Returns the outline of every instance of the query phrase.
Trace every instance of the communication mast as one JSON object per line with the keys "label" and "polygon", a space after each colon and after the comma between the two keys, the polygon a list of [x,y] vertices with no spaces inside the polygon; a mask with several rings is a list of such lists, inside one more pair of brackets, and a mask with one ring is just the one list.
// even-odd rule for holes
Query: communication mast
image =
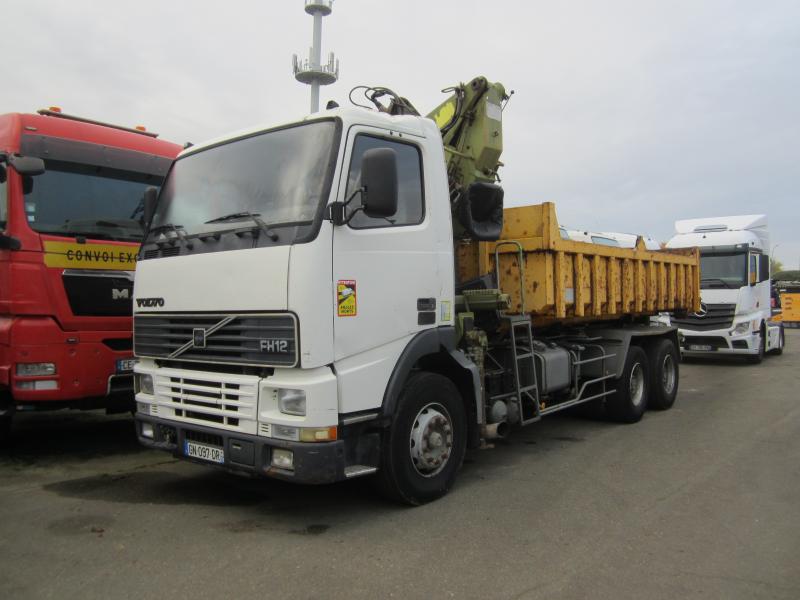
{"label": "communication mast", "polygon": [[321,85],[328,85],[333,83],[338,79],[339,71],[339,61],[334,56],[334,52],[328,53],[328,61],[326,65],[321,64],[321,47],[322,17],[329,15],[332,11],[333,0],[305,0],[305,11],[313,17],[313,44],[309,51],[309,58],[301,60],[295,53],[293,57],[293,66],[295,78],[300,82],[311,86],[311,93],[310,112],[314,113],[319,111],[319,89]]}

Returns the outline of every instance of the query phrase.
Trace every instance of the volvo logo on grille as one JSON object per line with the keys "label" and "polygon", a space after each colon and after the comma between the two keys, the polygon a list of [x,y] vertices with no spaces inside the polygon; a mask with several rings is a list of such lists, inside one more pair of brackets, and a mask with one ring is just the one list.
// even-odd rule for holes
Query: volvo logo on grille
{"label": "volvo logo on grille", "polygon": [[164,298],[160,297],[155,297],[151,298],[138,298],[136,301],[138,307],[163,307],[165,303]]}
{"label": "volvo logo on grille", "polygon": [[125,288],[121,289],[112,288],[112,300],[129,299],[129,289]]}
{"label": "volvo logo on grille", "polygon": [[196,348],[206,348],[206,330],[202,328],[193,328],[193,346]]}
{"label": "volvo logo on grille", "polygon": [[707,307],[704,303],[701,302],[700,309],[700,310],[692,314],[696,317],[701,318],[706,316],[708,312]]}
{"label": "volvo logo on grille", "polygon": [[284,340],[266,339],[260,339],[259,342],[261,351],[271,353],[288,353],[289,349],[288,345],[288,341]]}
{"label": "volvo logo on grille", "polygon": [[193,348],[206,348],[206,341],[208,337],[237,318],[232,315],[221,320],[212,326],[207,328],[193,328],[191,338],[185,343],[170,354],[168,358],[174,358]]}

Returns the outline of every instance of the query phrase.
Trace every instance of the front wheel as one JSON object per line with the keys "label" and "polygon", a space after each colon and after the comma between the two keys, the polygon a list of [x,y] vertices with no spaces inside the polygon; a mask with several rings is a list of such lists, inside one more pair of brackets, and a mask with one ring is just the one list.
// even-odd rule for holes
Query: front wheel
{"label": "front wheel", "polygon": [[443,496],[451,488],[463,460],[466,448],[466,415],[460,394],[452,382],[441,375],[425,372],[418,372],[410,376],[401,393],[394,421],[384,438],[380,468],[376,478],[382,492],[391,499],[410,505],[419,505]]}
{"label": "front wheel", "polygon": [[785,345],[785,335],[784,328],[781,326],[779,330],[779,340],[778,345],[775,349],[771,350],[774,355],[782,355]]}
{"label": "front wheel", "polygon": [[650,381],[647,355],[641,347],[630,345],[622,375],[616,382],[617,388],[616,392],[607,399],[606,404],[607,414],[613,420],[625,423],[634,423],[640,420],[647,406],[649,385]]}
{"label": "front wheel", "polygon": [[675,344],[669,339],[663,338],[656,341],[649,349],[651,377],[648,404],[650,408],[658,410],[666,410],[672,407],[677,395],[679,379],[679,354]]}
{"label": "front wheel", "polygon": [[14,406],[9,394],[6,392],[0,392],[0,447],[8,446],[10,443],[12,422],[14,411]]}
{"label": "front wheel", "polygon": [[760,336],[758,348],[758,353],[747,357],[748,362],[752,364],[760,364],[763,360],[765,354],[766,338],[766,331],[762,324],[760,332]]}

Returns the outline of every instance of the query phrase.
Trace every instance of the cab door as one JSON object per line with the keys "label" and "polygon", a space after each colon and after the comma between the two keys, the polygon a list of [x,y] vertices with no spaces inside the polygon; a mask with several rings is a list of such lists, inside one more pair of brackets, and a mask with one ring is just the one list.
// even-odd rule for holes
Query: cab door
{"label": "cab door", "polygon": [[360,185],[360,169],[364,152],[374,148],[391,148],[397,156],[398,208],[394,215],[387,218],[371,218],[356,209],[361,206],[358,193],[348,207],[347,215],[355,213],[349,223],[335,227],[333,235],[334,352],[340,384],[341,411],[346,412],[379,406],[391,371],[408,340],[421,330],[437,326],[439,302],[444,290],[440,269],[440,254],[425,192],[424,167],[426,157],[423,139],[409,134],[364,127],[354,127],[349,130],[338,200],[344,203]]}

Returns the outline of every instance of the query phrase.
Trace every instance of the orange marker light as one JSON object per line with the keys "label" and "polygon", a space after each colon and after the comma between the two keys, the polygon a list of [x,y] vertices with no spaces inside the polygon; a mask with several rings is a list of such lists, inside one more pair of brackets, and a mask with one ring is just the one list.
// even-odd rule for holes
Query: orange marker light
{"label": "orange marker light", "polygon": [[136,124],[135,129],[139,131],[146,132],[147,130],[145,126],[141,125],[137,125]]}
{"label": "orange marker light", "polygon": [[52,106],[48,109],[52,112],[57,113],[61,113],[62,111],[62,109],[60,107],[56,106]]}

